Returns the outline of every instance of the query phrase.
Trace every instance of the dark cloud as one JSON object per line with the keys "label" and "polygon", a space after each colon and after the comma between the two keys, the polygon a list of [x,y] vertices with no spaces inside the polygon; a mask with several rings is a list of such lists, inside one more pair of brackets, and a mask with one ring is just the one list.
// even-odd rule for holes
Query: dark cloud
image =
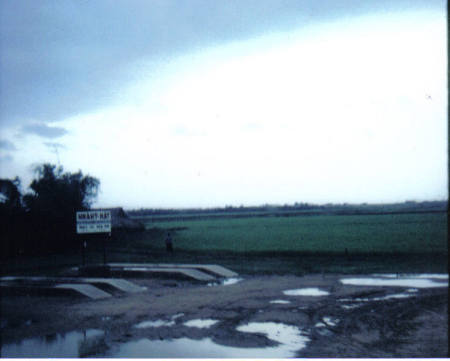
{"label": "dark cloud", "polygon": [[33,123],[35,124],[31,124],[25,125],[21,128],[23,133],[28,134],[32,134],[37,135],[41,137],[47,138],[51,138],[51,139],[60,137],[68,133],[66,129],[59,127],[49,126],[43,123]]}
{"label": "dark cloud", "polygon": [[[343,0],[300,1],[278,0],[231,0],[221,1],[199,0],[163,0],[159,1],[137,0],[39,0],[35,1],[19,0],[1,0],[0,5],[0,90],[0,121],[4,124],[32,119],[42,122],[56,121],[64,117],[91,110],[111,102],[124,84],[132,80],[135,75],[127,72],[127,66],[142,57],[167,58],[186,51],[259,35],[265,32],[294,29],[315,21],[321,21],[334,17],[350,16],[368,11],[388,11],[421,6],[440,6],[445,11],[444,1],[418,0],[377,1]],[[34,133],[49,137],[59,136],[58,130],[39,129]]]}
{"label": "dark cloud", "polygon": [[17,149],[13,143],[7,140],[0,140],[0,149],[8,151],[13,151],[17,150]]}

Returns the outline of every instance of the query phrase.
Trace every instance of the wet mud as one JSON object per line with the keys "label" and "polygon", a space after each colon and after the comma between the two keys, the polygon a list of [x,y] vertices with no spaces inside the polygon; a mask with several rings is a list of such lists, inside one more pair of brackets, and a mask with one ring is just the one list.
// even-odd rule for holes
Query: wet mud
{"label": "wet mud", "polygon": [[[61,345],[68,339],[71,354],[62,352],[58,357],[190,357],[253,357],[448,357],[448,279],[439,274],[424,279],[429,283],[412,281],[421,278],[390,276],[374,276],[369,278],[395,281],[387,284],[367,282],[368,276],[312,275],[303,277],[281,276],[242,277],[239,282],[210,285],[181,281],[154,279],[135,279],[131,281],[146,287],[147,291],[137,294],[118,294],[109,299],[92,301],[84,298],[23,295],[1,296],[1,327],[2,357],[12,356],[22,350],[24,344],[47,344],[47,354],[40,357],[50,357],[55,340]],[[356,279],[366,279],[362,285],[343,279]],[[408,281],[401,285],[401,279]]]}

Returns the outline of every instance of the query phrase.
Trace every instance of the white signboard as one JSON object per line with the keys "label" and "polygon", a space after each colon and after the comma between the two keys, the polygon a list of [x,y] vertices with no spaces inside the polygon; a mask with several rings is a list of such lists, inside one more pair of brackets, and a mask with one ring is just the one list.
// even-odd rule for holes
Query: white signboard
{"label": "white signboard", "polygon": [[111,233],[111,211],[99,211],[84,211],[76,213],[77,227],[77,233]]}

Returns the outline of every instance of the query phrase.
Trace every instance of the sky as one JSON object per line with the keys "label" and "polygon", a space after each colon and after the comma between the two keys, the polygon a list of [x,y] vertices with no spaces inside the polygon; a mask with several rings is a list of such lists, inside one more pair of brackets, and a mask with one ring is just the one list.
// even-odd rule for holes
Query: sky
{"label": "sky", "polygon": [[380,203],[448,199],[447,104],[447,44],[446,3],[442,0],[357,1],[353,0],[219,0],[1,0],[0,8],[0,178],[21,177],[24,192],[34,176],[32,168],[45,162],[62,165],[69,172],[81,171],[99,179],[102,187],[95,207],[154,208],[178,208],[307,203]]}

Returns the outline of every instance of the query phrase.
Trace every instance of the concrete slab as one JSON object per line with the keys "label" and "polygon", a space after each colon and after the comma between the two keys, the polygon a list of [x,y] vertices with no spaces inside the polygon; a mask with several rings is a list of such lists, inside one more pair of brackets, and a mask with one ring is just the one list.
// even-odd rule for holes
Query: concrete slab
{"label": "concrete slab", "polygon": [[59,289],[74,290],[74,291],[84,295],[92,299],[100,299],[112,297],[111,294],[101,290],[96,287],[89,284],[59,284],[54,286],[54,288]]}
{"label": "concrete slab", "polygon": [[0,280],[2,282],[13,282],[21,284],[42,284],[65,283],[77,283],[84,284],[101,285],[105,284],[122,292],[131,293],[141,292],[147,289],[126,280],[113,278],[84,278],[62,277],[40,277],[8,276],[6,277],[1,277]]}
{"label": "concrete slab", "polygon": [[111,297],[112,296],[108,293],[88,284],[63,284],[53,285],[45,283],[28,283],[4,282],[0,282],[0,286],[4,292],[12,292],[21,294],[36,293],[42,295],[54,294],[58,290],[69,290],[88,297],[92,299],[99,299]]}
{"label": "concrete slab", "polygon": [[173,268],[168,268],[149,267],[138,265],[134,266],[136,267],[126,265],[128,266],[111,266],[111,271],[141,273],[167,274],[172,274],[179,275],[200,281],[212,281],[216,279],[213,276],[195,269]]}
{"label": "concrete slab", "polygon": [[100,284],[107,284],[112,287],[123,292],[130,293],[135,293],[144,291],[147,288],[139,286],[129,281],[121,279],[111,278],[113,279],[101,278],[81,278],[82,282],[90,283],[95,284],[99,283]]}
{"label": "concrete slab", "polygon": [[108,265],[112,267],[140,267],[163,268],[174,268],[195,269],[209,273],[219,277],[226,277],[224,278],[234,277],[238,276],[238,274],[222,266],[216,265],[192,264],[171,264],[149,263],[141,263],[137,264],[125,263],[109,263]]}

